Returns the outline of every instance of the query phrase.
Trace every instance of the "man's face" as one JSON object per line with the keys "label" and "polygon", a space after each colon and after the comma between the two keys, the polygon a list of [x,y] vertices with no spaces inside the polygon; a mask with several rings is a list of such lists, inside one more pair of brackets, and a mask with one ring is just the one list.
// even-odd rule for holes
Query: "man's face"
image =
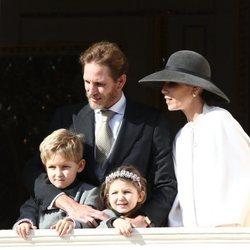
{"label": "man's face", "polygon": [[124,75],[120,76],[116,82],[111,76],[109,68],[106,66],[97,64],[93,62],[85,64],[83,77],[86,94],[90,105],[92,109],[99,109],[108,108],[115,104],[120,98],[122,94],[122,89],[126,81],[126,76]]}

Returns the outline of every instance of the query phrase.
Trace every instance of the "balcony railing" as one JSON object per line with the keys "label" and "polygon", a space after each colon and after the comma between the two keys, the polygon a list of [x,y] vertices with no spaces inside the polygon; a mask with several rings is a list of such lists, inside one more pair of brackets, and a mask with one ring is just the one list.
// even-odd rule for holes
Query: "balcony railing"
{"label": "balcony railing", "polygon": [[22,249],[29,250],[35,249],[58,250],[65,249],[69,250],[73,249],[90,250],[119,250],[125,248],[129,250],[138,249],[162,250],[160,249],[175,250],[189,249],[196,250],[220,249],[231,250],[250,250],[250,228],[214,228],[208,229],[199,228],[195,229],[181,228],[143,228],[139,229],[135,229],[130,237],[125,237],[121,235],[114,229],[76,229],[68,236],[61,238],[57,236],[54,230],[34,230],[29,237],[25,240],[21,238],[12,230],[0,230],[0,250]]}

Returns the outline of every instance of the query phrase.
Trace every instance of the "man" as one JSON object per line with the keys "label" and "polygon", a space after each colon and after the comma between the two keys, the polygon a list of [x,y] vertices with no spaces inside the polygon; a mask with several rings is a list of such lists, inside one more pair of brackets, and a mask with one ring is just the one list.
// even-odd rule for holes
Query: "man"
{"label": "man", "polygon": [[[83,133],[85,137],[85,149],[86,169],[81,175],[81,180],[97,186],[103,181],[106,175],[113,169],[122,165],[135,165],[147,179],[150,189],[148,201],[140,209],[135,218],[131,218],[132,224],[136,227],[148,227],[148,222],[144,219],[148,217],[155,226],[165,226],[169,212],[177,191],[176,182],[171,153],[171,145],[167,122],[158,110],[130,101],[124,96],[123,89],[126,82],[128,67],[127,58],[116,44],[104,41],[94,44],[79,56],[83,71],[83,80],[87,98],[89,103],[81,108],[77,107],[58,110],[52,126],[52,130],[62,127],[68,127],[76,133]],[[82,220],[94,226],[98,225],[96,221],[105,219],[104,214],[88,206],[79,204],[50,185],[42,171],[42,168],[36,157],[27,163],[24,171],[25,183],[28,183],[30,191],[34,191],[35,198],[39,200],[46,210],[51,205],[64,209],[72,217]],[[110,152],[106,155],[103,162],[97,157],[100,151],[96,141],[98,131],[101,126],[103,109],[112,111],[113,115],[108,123],[112,131],[113,141]],[[53,195],[54,199],[47,198],[48,193]]]}

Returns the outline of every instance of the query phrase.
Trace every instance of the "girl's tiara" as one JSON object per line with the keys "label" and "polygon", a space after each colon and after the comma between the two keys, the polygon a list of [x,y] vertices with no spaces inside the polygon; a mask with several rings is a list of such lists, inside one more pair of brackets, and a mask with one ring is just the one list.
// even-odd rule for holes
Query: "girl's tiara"
{"label": "girl's tiara", "polygon": [[133,181],[138,182],[139,186],[141,186],[140,181],[140,177],[134,173],[128,171],[122,170],[121,171],[117,171],[112,173],[107,176],[106,176],[105,180],[106,184],[108,182],[110,182],[118,178],[124,178],[129,179]]}

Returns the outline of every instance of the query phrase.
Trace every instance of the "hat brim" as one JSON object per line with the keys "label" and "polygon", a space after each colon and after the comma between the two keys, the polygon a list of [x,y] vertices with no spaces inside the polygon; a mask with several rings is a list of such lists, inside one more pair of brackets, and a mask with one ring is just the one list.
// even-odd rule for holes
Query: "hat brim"
{"label": "hat brim", "polygon": [[223,99],[224,102],[230,102],[229,98],[215,85],[210,81],[195,75],[190,74],[183,72],[176,71],[165,69],[162,70],[157,72],[156,72],[145,77],[139,80],[139,83],[149,86],[162,87],[164,83],[164,82],[169,81],[187,84],[193,86],[199,87],[216,95]]}

